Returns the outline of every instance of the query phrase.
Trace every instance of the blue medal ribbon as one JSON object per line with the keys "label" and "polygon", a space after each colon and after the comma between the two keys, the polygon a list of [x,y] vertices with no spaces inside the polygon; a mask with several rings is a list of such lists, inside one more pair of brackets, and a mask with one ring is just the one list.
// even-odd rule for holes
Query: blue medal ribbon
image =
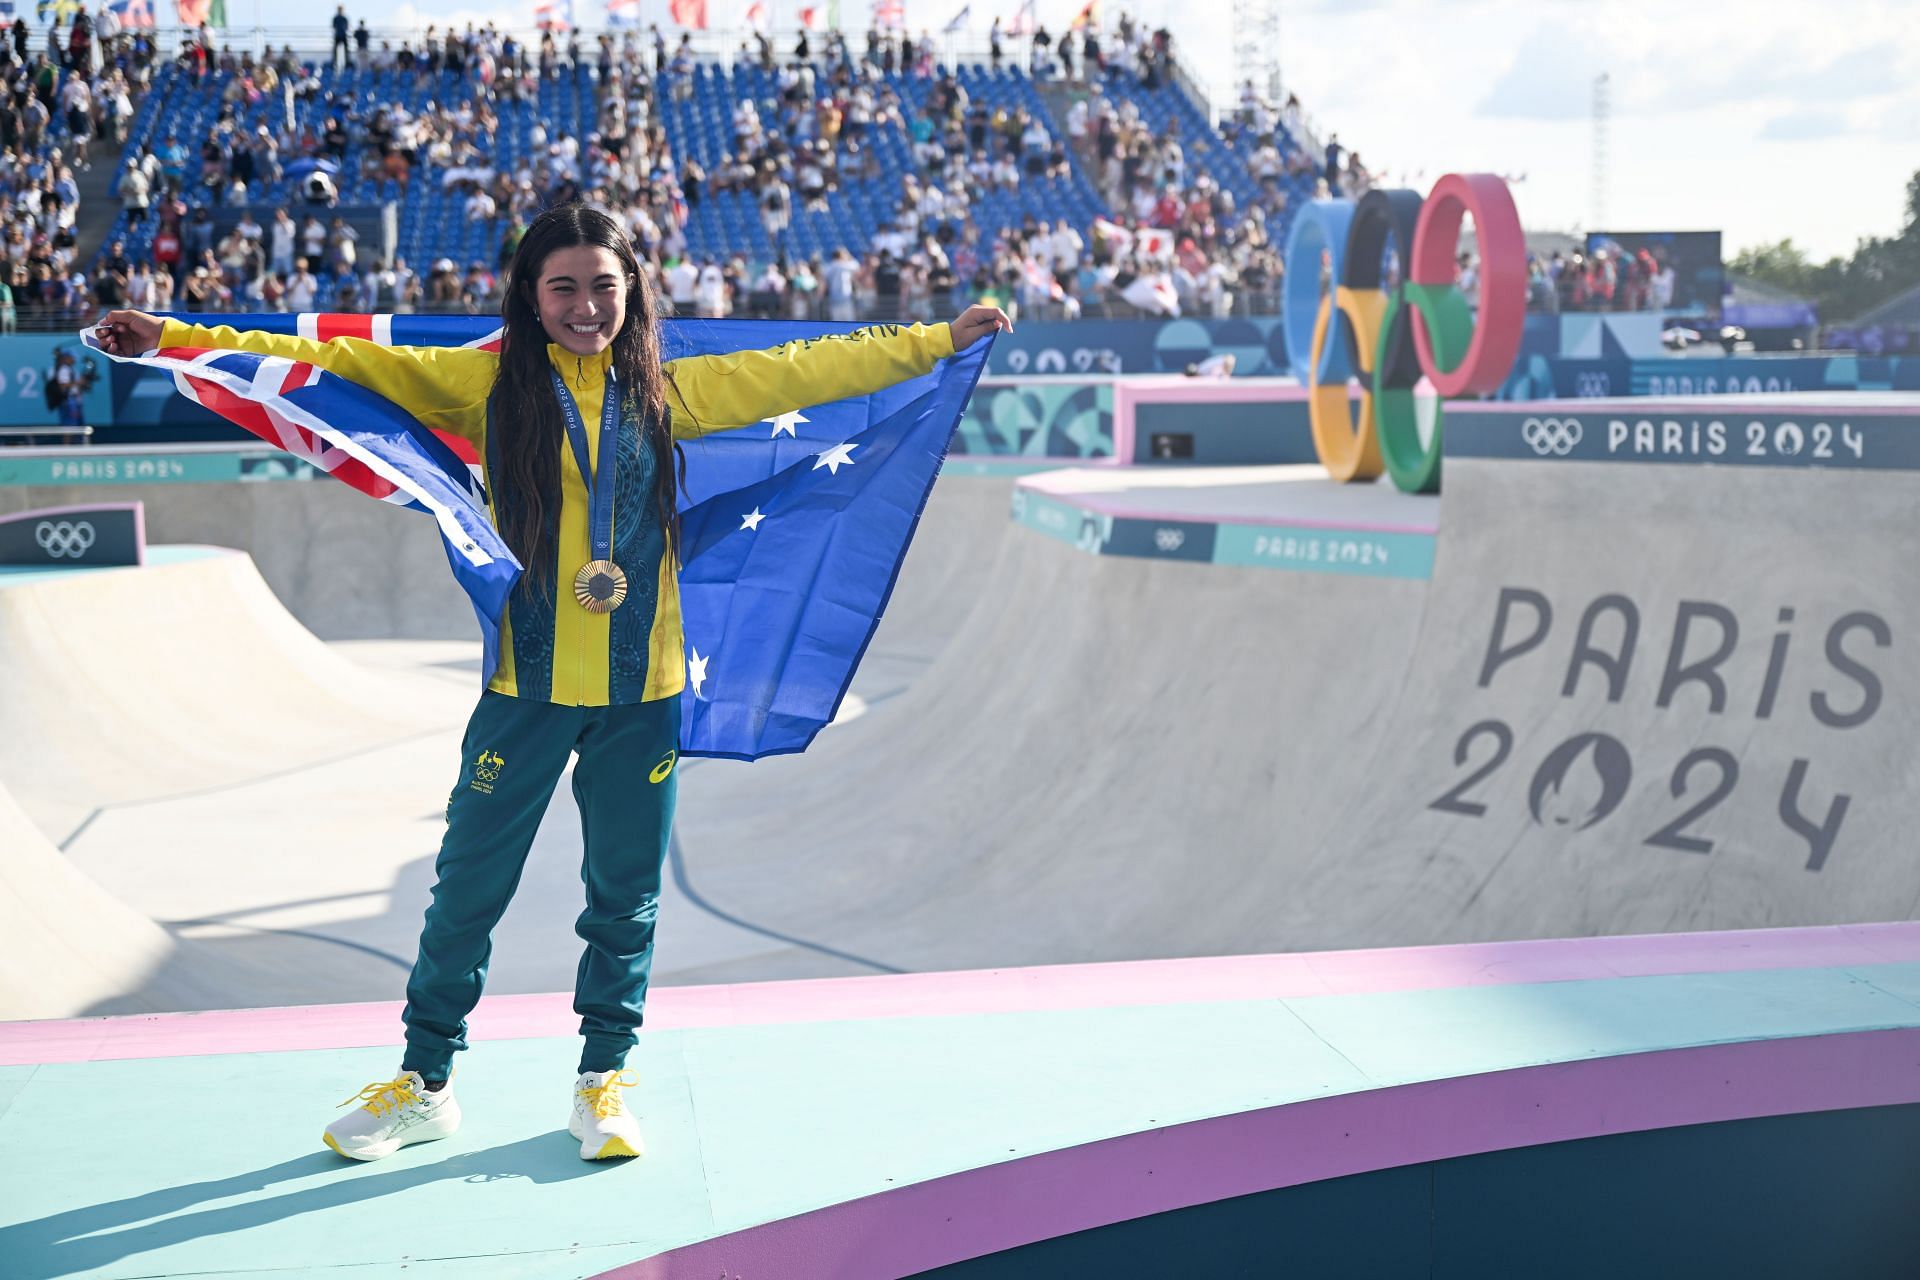
{"label": "blue medal ribbon", "polygon": [[592,464],[583,422],[575,399],[558,371],[550,368],[549,372],[565,419],[567,433],[580,473],[590,495],[590,536],[593,561],[611,560],[611,551],[619,410],[615,379],[609,371],[605,383],[597,454],[600,464],[597,470]]}

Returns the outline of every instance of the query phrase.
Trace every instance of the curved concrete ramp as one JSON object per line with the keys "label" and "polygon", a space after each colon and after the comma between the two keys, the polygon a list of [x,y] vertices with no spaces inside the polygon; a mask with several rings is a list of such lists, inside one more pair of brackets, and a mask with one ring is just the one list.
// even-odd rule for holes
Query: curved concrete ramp
{"label": "curved concrete ramp", "polygon": [[861,705],[887,699],[904,690],[948,646],[981,599],[993,561],[991,551],[1004,535],[1013,478],[1006,467],[950,461],[924,510],[881,623],[857,671]]}
{"label": "curved concrete ramp", "polygon": [[1313,947],[1819,924],[1913,918],[1920,907],[1920,863],[1909,847],[1920,791],[1911,749],[1920,701],[1920,575],[1913,515],[1920,492],[1920,398],[1805,405],[1764,399],[1486,406],[1448,416],[1447,517],[1420,642],[1389,731],[1363,760],[1344,821],[1315,851],[1285,924],[1290,945]]}
{"label": "curved concrete ramp", "polygon": [[281,606],[245,554],[215,548],[160,547],[144,568],[0,575],[0,667],[8,674],[0,709],[0,777],[32,819],[56,842],[65,842],[100,809],[203,790],[341,756],[376,744],[457,724],[471,699],[449,699],[446,689],[357,666],[320,642]]}
{"label": "curved concrete ramp", "polygon": [[[154,563],[136,572],[0,576],[0,650],[11,676],[1,710],[0,781],[20,787],[44,829],[21,819],[20,840],[32,840],[32,867],[48,862],[113,905],[96,911],[84,895],[36,910],[56,949],[93,947],[98,919],[124,919],[116,939],[139,941],[136,959],[89,984],[41,992],[35,1004],[0,998],[0,1018],[390,998],[401,989],[429,891],[445,788],[457,769],[458,726],[471,707],[475,689],[462,646],[411,644],[346,652],[317,642],[267,592],[247,557],[210,548],[157,548]],[[929,509],[888,618],[868,653],[850,710],[887,703],[926,669],[978,598],[992,559],[977,552],[1004,536],[1011,477],[993,473],[949,475]],[[493,991],[553,991],[571,984],[578,950],[572,927],[580,909],[578,818],[563,784],[530,862],[523,889],[496,937]],[[739,931],[676,901],[668,907],[688,958],[738,955]],[[0,842],[0,875],[23,874],[9,839]]]}
{"label": "curved concrete ramp", "polygon": [[[770,937],[731,961],[684,966],[663,916],[660,968],[674,982],[1227,953],[1284,947],[1283,916],[1305,858],[1344,816],[1342,796],[1353,763],[1385,726],[1395,682],[1332,679],[1341,671],[1401,671],[1411,656],[1426,585],[1423,581],[1092,557],[1006,522],[978,605],[922,680],[892,704],[820,738],[804,756],[740,765],[702,761],[686,775],[677,827],[689,874],[703,894],[740,918],[819,947],[781,945]],[[1285,503],[1314,507],[1375,503],[1379,494],[1342,492],[1308,468],[1273,468],[1294,491]]]}
{"label": "curved concrete ramp", "polygon": [[318,1000],[353,969],[311,941],[293,939],[267,951],[186,943],[108,891],[54,848],[4,789],[0,787],[0,1021],[223,1008],[252,1004],[278,993]]}
{"label": "curved concrete ramp", "polygon": [[[765,948],[680,972],[663,936],[662,969],[678,980],[732,980],[801,974],[1910,919],[1920,912],[1920,870],[1903,833],[1920,802],[1909,744],[1920,709],[1920,582],[1910,518],[1920,486],[1920,403],[1910,398],[1813,406],[1756,401],[1484,406],[1450,413],[1446,509],[1430,583],[1166,562],[1194,546],[1174,536],[1232,518],[1211,499],[1151,513],[1167,536],[1119,555],[1084,556],[1018,526],[1008,531],[978,609],[911,693],[792,760],[691,771],[678,827],[690,874],[709,900],[764,928]],[[1104,480],[1079,495],[1040,485],[1078,509],[1056,532],[1067,541],[1123,542]],[[1560,452],[1572,406],[1586,416],[1586,445]]]}
{"label": "curved concrete ramp", "polygon": [[0,1020],[61,1017],[137,992],[151,1001],[123,1003],[120,1010],[188,1007],[169,998],[180,993],[149,991],[150,979],[168,962],[175,944],[158,925],[124,905],[71,866],[0,787],[0,940]]}
{"label": "curved concrete ramp", "polygon": [[[172,917],[128,892],[139,884],[172,886],[176,899],[216,899],[233,868],[209,851],[218,844],[276,886],[259,901],[274,902],[318,882],[321,895],[332,891],[328,867],[274,862],[306,809],[274,809],[237,837],[232,814],[180,838],[157,839],[139,822],[144,804],[197,797],[303,769],[318,774],[323,794],[330,764],[411,738],[451,734],[473,699],[471,686],[358,665],[317,640],[285,612],[244,554],[211,547],[158,547],[139,569],[0,573],[0,979],[0,1019],[216,1007],[340,997],[343,991],[392,990],[393,961],[303,930],[228,930],[227,936],[186,941],[160,922]],[[134,829],[124,856],[73,860],[63,850],[108,813]]]}

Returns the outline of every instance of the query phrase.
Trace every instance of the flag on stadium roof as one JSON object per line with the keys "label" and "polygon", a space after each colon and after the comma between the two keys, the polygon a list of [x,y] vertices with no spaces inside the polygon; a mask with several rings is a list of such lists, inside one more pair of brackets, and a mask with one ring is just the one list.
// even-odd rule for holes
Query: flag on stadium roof
{"label": "flag on stadium roof", "polygon": [[[683,752],[745,759],[802,751],[835,715],[884,608],[968,397],[987,361],[990,340],[941,362],[932,372],[867,395],[801,409],[682,443],[685,459],[681,593],[689,682],[682,696]],[[170,348],[119,360],[168,372],[183,395],[371,497],[429,513],[435,520],[454,575],[475,608],[491,673],[500,657],[498,621],[522,570],[488,517],[479,458],[467,440],[431,430],[390,400],[307,362],[234,350]],[[499,347],[498,319],[466,316],[265,314],[183,317],[325,341],[348,337],[390,344]],[[661,325],[663,359],[726,353],[851,332],[860,326],[819,322],[666,319]],[[82,340],[99,349],[91,329]]]}

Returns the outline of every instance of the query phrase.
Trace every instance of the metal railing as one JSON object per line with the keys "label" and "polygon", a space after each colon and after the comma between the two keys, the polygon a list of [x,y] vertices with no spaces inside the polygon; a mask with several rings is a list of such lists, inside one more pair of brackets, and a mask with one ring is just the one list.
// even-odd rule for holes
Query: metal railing
{"label": "metal railing", "polygon": [[[39,448],[48,442],[61,447],[73,447],[86,444],[94,432],[93,426],[76,424],[72,425],[56,424],[43,426],[0,427],[0,448]],[[8,442],[25,439],[26,445],[13,445]]]}

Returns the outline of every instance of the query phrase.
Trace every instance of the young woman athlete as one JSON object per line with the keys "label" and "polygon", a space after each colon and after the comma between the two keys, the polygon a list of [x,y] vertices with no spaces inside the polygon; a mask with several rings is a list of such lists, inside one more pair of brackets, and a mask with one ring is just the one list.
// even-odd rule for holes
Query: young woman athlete
{"label": "young woman athlete", "polygon": [[484,460],[492,518],[526,571],[501,620],[500,659],[470,720],[403,1017],[406,1047],[397,1078],[369,1085],[350,1101],[362,1104],[326,1128],[324,1143],[344,1156],[367,1161],[455,1131],[461,1117],[448,1080],[486,976],[491,934],[515,891],[537,826],[570,755],[579,754],[572,784],[582,819],[586,905],[576,930],[586,944],[577,972],[575,1007],[584,1039],[569,1128],[586,1160],[642,1154],[640,1127],[622,1100],[650,974],[661,873],[675,804],[681,692],[686,678],[678,589],[675,442],[874,390],[929,372],[937,362],[1011,322],[1000,309],[974,305],[949,324],[873,329],[762,350],[661,362],[654,293],[619,225],[593,207],[572,203],[540,214],[522,240],[507,272],[501,350],[389,347],[348,337],[326,342],[182,323],[124,309],[107,315],[97,335],[110,354],[133,354],[161,347],[237,348],[305,361],[383,394],[428,426],[467,438]]}

